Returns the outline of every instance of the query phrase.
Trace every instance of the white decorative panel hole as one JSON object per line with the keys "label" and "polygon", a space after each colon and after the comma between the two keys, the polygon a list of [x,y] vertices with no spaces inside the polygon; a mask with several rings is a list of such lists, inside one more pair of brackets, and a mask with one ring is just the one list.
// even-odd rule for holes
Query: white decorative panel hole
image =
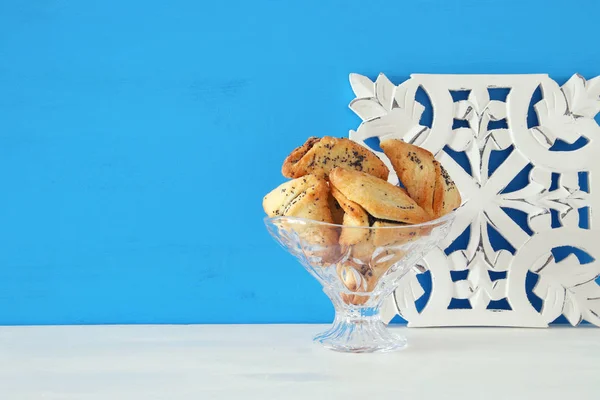
{"label": "white decorative panel hole", "polygon": [[390,320],[396,312],[409,322],[409,326],[519,326],[542,327],[562,316],[574,326],[585,320],[600,326],[600,287],[596,281],[600,273],[600,264],[596,260],[597,234],[594,221],[594,211],[600,205],[594,197],[593,178],[600,167],[600,128],[596,119],[600,108],[600,78],[586,80],[577,74],[561,86],[544,74],[524,75],[416,75],[396,86],[382,74],[374,81],[358,74],[351,74],[350,81],[356,96],[349,106],[363,121],[356,131],[350,131],[350,138],[375,150],[391,166],[378,145],[380,139],[392,137],[410,142],[430,150],[454,178],[464,200],[451,233],[441,246],[427,255],[419,266],[405,277],[386,307]]}

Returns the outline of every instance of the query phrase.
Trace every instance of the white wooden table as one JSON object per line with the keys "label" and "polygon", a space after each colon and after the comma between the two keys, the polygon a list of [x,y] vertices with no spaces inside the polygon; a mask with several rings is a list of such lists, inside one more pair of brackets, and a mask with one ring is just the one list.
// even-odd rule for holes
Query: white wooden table
{"label": "white wooden table", "polygon": [[450,328],[442,329],[421,329],[393,328],[410,339],[409,348],[400,352],[384,354],[342,354],[326,350],[310,342],[312,335],[325,327],[317,325],[198,325],[194,326],[83,326],[61,327],[0,327],[0,400],[40,399],[116,400],[159,399],[303,399],[316,400],[368,398],[373,399],[600,399],[600,330],[593,328],[552,328],[547,330]]}

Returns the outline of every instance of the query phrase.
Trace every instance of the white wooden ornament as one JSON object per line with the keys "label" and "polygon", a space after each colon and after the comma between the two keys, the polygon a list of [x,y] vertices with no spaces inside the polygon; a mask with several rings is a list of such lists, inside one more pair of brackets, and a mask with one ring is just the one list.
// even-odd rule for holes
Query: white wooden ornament
{"label": "white wooden ornament", "polygon": [[[368,138],[397,138],[423,147],[434,153],[456,182],[464,200],[450,234],[442,244],[423,259],[422,264],[406,275],[382,309],[388,322],[397,313],[407,320],[409,327],[445,326],[492,326],[545,327],[562,314],[574,326],[585,320],[600,327],[600,287],[595,281],[600,275],[600,265],[596,256],[599,236],[593,212],[599,207],[600,198],[594,198],[593,180],[600,172],[600,127],[594,119],[600,108],[600,76],[587,81],[577,73],[561,87],[545,74],[517,75],[438,75],[416,74],[396,87],[383,73],[374,82],[365,76],[350,74],[350,82],[356,97],[349,106],[363,121],[356,131],[350,131],[350,138],[364,145]],[[559,246],[570,246],[583,250],[595,259],[582,265],[573,254],[557,263],[550,251]],[[425,107],[415,99],[419,87],[428,95],[433,109],[432,128],[420,125],[420,119]],[[427,270],[431,273],[432,287],[427,304],[419,313],[414,302],[426,294],[416,275]],[[528,300],[525,283],[528,273],[537,274],[538,281],[533,291],[544,303],[538,312]],[[528,185],[511,193],[503,191],[516,175],[531,164]],[[494,249],[490,241],[488,226],[497,231],[516,250]],[[543,99],[533,106],[540,124],[528,128],[527,117],[532,97],[539,86]],[[469,226],[471,231],[467,247],[448,254],[444,251]],[[512,148],[509,156],[490,174],[489,163],[493,151]],[[552,147],[558,139],[571,145],[583,136],[588,141],[583,147],[569,151],[555,151]],[[529,231],[521,228],[502,208],[515,209],[526,213]],[[471,175],[451,157],[446,148],[466,154],[471,167]],[[448,309],[452,299],[467,299],[472,309]],[[505,100],[490,99],[490,89],[503,88],[510,90]],[[512,310],[492,309],[489,302],[506,299]],[[589,212],[589,227],[580,227],[579,212]],[[454,282],[450,271],[465,271],[468,278]],[[451,91],[468,91],[467,99],[454,101]],[[551,209],[557,212],[561,227],[552,228]],[[507,273],[505,278],[491,280],[490,271]],[[487,125],[494,121],[504,121],[506,127],[492,129]],[[466,121],[467,127],[452,128],[455,120]],[[558,174],[558,187],[552,187],[552,174]],[[383,153],[378,153],[391,170],[391,165]],[[587,184],[579,184],[587,178]]]}

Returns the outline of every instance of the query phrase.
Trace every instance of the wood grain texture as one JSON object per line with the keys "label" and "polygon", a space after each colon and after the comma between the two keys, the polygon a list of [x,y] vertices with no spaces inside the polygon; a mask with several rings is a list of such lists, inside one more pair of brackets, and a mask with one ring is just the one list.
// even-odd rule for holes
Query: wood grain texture
{"label": "wood grain texture", "polygon": [[[380,70],[396,82],[406,79],[410,73],[522,73],[543,71],[565,81],[575,69],[585,76],[598,75],[597,26],[600,1],[581,0],[549,5],[547,0],[463,1],[385,1],[371,7],[361,0],[305,0],[300,2],[263,0],[200,1],[196,0],[151,1],[135,0],[76,1],[72,0],[5,1],[0,1],[0,271],[0,324],[325,322],[333,317],[329,302],[311,276],[271,240],[262,223],[261,197],[283,180],[279,171],[286,154],[310,135],[345,137],[358,120],[346,107],[353,96],[346,75],[353,70],[375,79]],[[404,32],[419,32],[419,39],[399,42]],[[243,179],[237,174],[251,169],[258,179]],[[369,28],[382,12],[388,19]],[[217,197],[208,199],[204,187],[210,187]],[[290,281],[293,291],[276,283]],[[378,90],[389,101],[389,92]],[[217,175],[214,165],[223,166]]]}
{"label": "wood grain texture", "polygon": [[[254,399],[308,399],[391,398],[464,400],[485,398],[489,400],[564,399],[567,392],[572,399],[597,399],[597,377],[599,372],[600,344],[596,330],[583,328],[578,330],[559,328],[544,330],[502,329],[396,329],[408,337],[410,345],[406,350],[396,353],[369,355],[342,354],[326,350],[311,342],[310,337],[324,327],[315,325],[252,325],[246,326],[129,326],[13,327],[0,329],[0,394],[3,399],[20,400],[46,399],[51,400],[135,400],[142,399],[187,400],[206,399],[217,400]],[[474,367],[487,362],[493,362],[493,369]]]}

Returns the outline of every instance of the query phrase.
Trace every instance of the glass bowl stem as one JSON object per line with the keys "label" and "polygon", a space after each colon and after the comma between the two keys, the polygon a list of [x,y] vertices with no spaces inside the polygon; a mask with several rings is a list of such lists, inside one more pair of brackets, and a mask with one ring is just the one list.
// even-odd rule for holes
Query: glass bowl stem
{"label": "glass bowl stem", "polygon": [[354,304],[362,301],[353,301],[344,294],[328,289],[323,289],[334,305],[335,311],[335,318],[330,329],[315,336],[314,341],[320,343],[327,348],[337,351],[358,353],[385,352],[398,350],[406,348],[406,338],[391,334],[382,320],[380,311],[383,298],[378,301],[371,299],[363,304]]}

